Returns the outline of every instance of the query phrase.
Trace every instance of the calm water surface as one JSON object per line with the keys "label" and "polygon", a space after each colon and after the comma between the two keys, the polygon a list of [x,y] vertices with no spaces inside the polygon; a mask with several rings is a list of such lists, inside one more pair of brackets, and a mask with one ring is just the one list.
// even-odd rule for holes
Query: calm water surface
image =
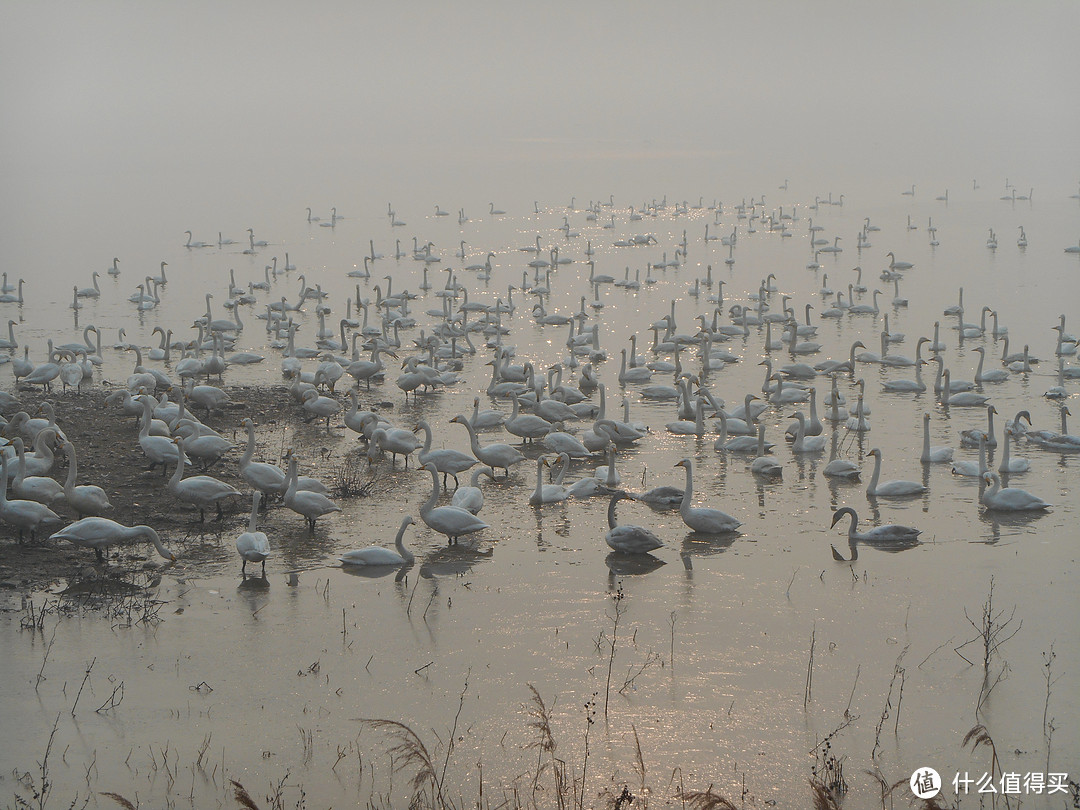
{"label": "calm water surface", "polygon": [[[589,792],[626,781],[634,787],[635,730],[653,791],[668,796],[674,768],[688,786],[804,808],[815,747],[836,728],[830,751],[844,758],[853,807],[877,806],[878,787],[863,771],[877,764],[889,784],[928,764],[944,774],[987,771],[989,756],[960,748],[963,735],[979,721],[988,726],[1006,771],[1046,771],[1044,652],[1056,652],[1048,714],[1056,719],[1049,770],[1077,773],[1077,704],[1080,652],[1075,642],[1077,457],[1016,445],[1033,469],[1011,482],[1055,504],[1049,514],[1021,518],[985,512],[973,481],[918,462],[923,412],[931,413],[932,444],[957,446],[957,459],[976,458],[958,442],[958,431],[986,424],[984,408],[942,408],[931,394],[885,394],[881,381],[912,376],[912,370],[863,365],[838,383],[851,400],[864,378],[871,431],[860,436],[838,427],[840,454],[864,466],[863,484],[838,483],[822,475],[828,453],[798,458],[779,439],[796,406],[772,407],[762,417],[784,472],[781,482],[755,480],[748,456],[717,454],[712,426],[704,439],[668,435],[675,408],[618,386],[618,354],[632,334],[647,348],[650,324],[675,309],[679,332],[693,332],[717,285],[688,294],[696,279],[724,280],[723,318],[774,273],[773,312],[786,294],[799,317],[809,302],[822,357],[845,358],[854,339],[876,351],[884,317],[907,338],[889,351],[909,355],[939,320],[946,364],[957,378],[973,379],[979,345],[996,359],[1003,345],[988,335],[961,341],[943,311],[964,287],[965,320],[977,322],[983,305],[996,309],[1016,352],[1027,344],[1042,361],[1034,371],[985,387],[1003,421],[1026,407],[1037,427],[1058,428],[1060,407],[1042,394],[1056,383],[1054,326],[1065,312],[1070,332],[1080,330],[1080,263],[1062,250],[1080,235],[1077,200],[1001,201],[1002,189],[951,192],[948,203],[895,191],[809,208],[830,190],[771,191],[756,212],[794,214],[788,238],[736,213],[737,198],[679,213],[672,199],[652,217],[629,219],[655,198],[621,199],[588,222],[587,200],[494,200],[508,214],[492,217],[486,200],[429,199],[414,192],[394,203],[402,227],[391,227],[384,200],[341,202],[335,228],[307,222],[303,201],[253,200],[246,214],[178,211],[165,194],[150,211],[135,201],[106,217],[86,212],[93,199],[64,199],[25,212],[9,251],[9,282],[25,277],[24,305],[0,305],[35,360],[44,360],[46,339],[68,343],[90,322],[105,331],[104,359],[94,385],[123,384],[135,357],[110,349],[121,326],[129,340],[149,348],[155,325],[188,339],[210,292],[215,317],[223,317],[230,268],[242,288],[287,254],[297,270],[279,276],[260,302],[299,298],[300,274],[329,293],[336,325],[370,244],[383,255],[358,291],[374,301],[376,284],[414,291],[417,328],[401,332],[405,344],[432,326],[449,267],[474,299],[491,304],[521,283],[535,238],[575,261],[553,272],[547,311],[571,314],[593,299],[584,252],[591,241],[597,274],[646,278],[647,263],[673,258],[686,233],[687,256],[637,292],[602,286],[603,309],[586,308],[610,357],[599,371],[614,409],[628,396],[633,419],[651,425],[652,435],[616,458],[627,488],[684,483],[679,458],[696,459],[695,502],[721,508],[744,522],[738,535],[706,539],[689,533],[677,514],[620,502],[619,520],[647,525],[666,541],[651,570],[626,570],[603,543],[607,501],[598,499],[530,508],[535,452],[503,482],[485,485],[487,529],[452,551],[422,523],[406,535],[419,560],[407,576],[360,577],[337,566],[336,554],[374,541],[390,542],[403,512],[415,514],[431,487],[427,475],[381,463],[394,497],[342,500],[344,510],[308,537],[299,518],[272,538],[267,583],[240,582],[231,533],[169,539],[187,550],[161,580],[162,624],[126,629],[91,613],[57,623],[45,681],[34,687],[49,638],[19,630],[19,613],[3,613],[4,774],[33,769],[59,712],[51,775],[61,801],[92,786],[151,802],[228,803],[227,776],[263,793],[283,777],[314,806],[340,805],[391,791],[400,805],[406,777],[391,778],[385,740],[356,721],[384,717],[409,723],[441,759],[464,690],[447,782],[463,803],[483,792],[498,793],[533,765],[527,709],[533,683],[552,710],[559,755],[580,775],[589,732]],[[407,428],[423,417],[437,427],[436,444],[468,450],[466,432],[447,422],[488,385],[490,352],[482,347],[453,387],[405,403],[394,371],[364,403],[390,401],[387,418]],[[843,541],[842,529],[828,530],[833,509],[852,505],[865,523],[901,523],[923,529],[920,546],[897,555],[864,548],[853,567],[833,562],[828,546]],[[1024,625],[993,661],[990,679],[1007,672],[975,715],[984,674],[951,651],[971,637],[993,576],[995,607]],[[762,386],[764,329],[725,344],[741,361],[709,372],[709,388],[731,408]],[[566,327],[538,327],[528,314],[533,298],[515,290],[507,340],[540,370],[566,358]],[[281,354],[271,348],[256,306],[240,308],[245,327],[236,348],[266,355],[261,365],[229,368],[227,384],[280,383]],[[844,291],[862,266],[863,303],[879,288],[880,314],[821,320],[823,283]],[[868,453],[875,446],[884,453],[883,479],[921,479],[930,489],[923,498],[867,502]],[[168,280],[156,309],[137,314],[126,298],[165,261]],[[81,707],[99,706],[122,680],[124,703],[111,712],[69,711],[86,668],[97,657]],[[879,280],[888,251],[913,264],[899,285],[910,306],[893,307],[893,283]],[[820,269],[810,269],[810,217],[844,252],[819,254]],[[91,271],[100,270],[101,297],[72,315],[71,288],[89,286]],[[421,291],[423,263],[411,258],[414,237],[443,259],[428,271],[433,290]],[[604,705],[616,593],[621,614],[606,720]],[[298,315],[300,345],[313,346],[317,322],[311,305]],[[351,432],[336,430],[319,440],[339,455],[357,444]],[[495,254],[490,282],[459,269]],[[613,241],[648,232],[658,244],[618,249]],[[803,705],[811,639],[815,650],[812,699]],[[248,226],[270,245],[244,256]],[[703,239],[707,223],[711,237],[738,233],[734,249]],[[858,251],[856,237],[869,216],[871,247]],[[213,248],[184,249],[185,229]],[[681,358],[691,374],[702,368],[695,349]],[[192,765],[208,739],[205,773]],[[589,730],[587,702],[596,697],[596,724]],[[773,351],[776,366],[791,361],[787,351]],[[571,478],[600,464],[575,463]],[[218,231],[238,244],[217,248]],[[122,274],[104,275],[116,255]],[[1015,245],[1022,225],[1030,244]],[[930,246],[930,217],[940,244]],[[1000,246],[985,246],[992,227]]]}

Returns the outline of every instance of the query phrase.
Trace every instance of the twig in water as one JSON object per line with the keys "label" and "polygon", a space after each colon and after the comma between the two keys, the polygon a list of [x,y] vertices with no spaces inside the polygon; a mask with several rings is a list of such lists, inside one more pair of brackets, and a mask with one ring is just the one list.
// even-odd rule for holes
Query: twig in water
{"label": "twig in water", "polygon": [[74,717],[77,704],[80,696],[90,675],[91,670],[96,662],[96,656],[88,666],[85,672],[84,677],[72,706],[71,713],[72,717]]}
{"label": "twig in water", "polygon": [[816,622],[812,630],[810,649],[808,659],[807,670],[804,693],[804,709],[806,709],[812,697],[813,664],[816,635]]}

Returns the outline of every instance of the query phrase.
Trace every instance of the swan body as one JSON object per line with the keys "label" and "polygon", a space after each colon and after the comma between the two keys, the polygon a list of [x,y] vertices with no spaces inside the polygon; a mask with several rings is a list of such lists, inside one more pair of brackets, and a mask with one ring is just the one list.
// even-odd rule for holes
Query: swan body
{"label": "swan body", "polygon": [[409,564],[415,561],[415,557],[404,545],[403,539],[407,527],[415,522],[412,516],[405,516],[402,520],[395,539],[395,546],[396,550],[374,545],[362,549],[345,552],[339,559],[344,565],[389,566],[399,566]]}
{"label": "swan body", "polygon": [[66,540],[74,545],[94,549],[99,561],[104,561],[103,552],[113,545],[135,541],[143,537],[152,543],[163,558],[172,561],[176,560],[176,555],[164,547],[157,532],[149,526],[141,525],[128,527],[107,518],[99,517],[86,517],[73,523],[51,536],[49,540]]}
{"label": "swan body", "polygon": [[604,538],[608,546],[617,552],[627,554],[646,554],[659,548],[663,547],[664,543],[657,535],[647,528],[630,524],[618,525],[616,521],[616,506],[619,500],[632,497],[623,492],[616,492],[612,496],[608,509],[608,521],[609,529]]}
{"label": "swan body", "polygon": [[236,541],[236,550],[242,561],[242,574],[246,574],[246,564],[250,562],[262,564],[262,573],[265,578],[265,561],[270,553],[270,545],[266,534],[257,530],[257,515],[262,495],[260,491],[254,491],[252,498],[252,507],[247,531],[239,535]]}

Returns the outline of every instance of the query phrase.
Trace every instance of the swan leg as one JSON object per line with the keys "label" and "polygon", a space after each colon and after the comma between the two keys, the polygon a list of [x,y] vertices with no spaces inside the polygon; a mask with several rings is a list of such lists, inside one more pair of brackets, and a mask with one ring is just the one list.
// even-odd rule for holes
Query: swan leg
{"label": "swan leg", "polygon": [[266,573],[265,572],[265,558],[262,562],[262,576],[265,580]]}
{"label": "swan leg", "polygon": [[220,503],[220,501],[215,502],[217,510],[217,518],[220,522],[224,517]]}
{"label": "swan leg", "polygon": [[243,558],[242,567],[242,575],[245,579],[246,577],[246,564],[247,560]]}

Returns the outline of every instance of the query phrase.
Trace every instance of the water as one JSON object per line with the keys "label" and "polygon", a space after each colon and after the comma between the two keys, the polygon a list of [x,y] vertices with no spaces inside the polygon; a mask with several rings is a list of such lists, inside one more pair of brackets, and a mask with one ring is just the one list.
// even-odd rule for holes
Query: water
{"label": "water", "polygon": [[[1054,647],[1052,717],[1075,717],[1077,650],[1059,621],[1076,613],[1068,522],[1075,493],[1076,457],[1018,446],[1034,468],[1012,482],[1056,504],[1042,517],[999,516],[979,508],[975,483],[917,463],[923,411],[932,413],[933,443],[957,445],[957,431],[986,423],[982,408],[941,408],[930,394],[885,394],[880,380],[911,376],[911,370],[860,365],[873,429],[861,437],[838,430],[843,455],[859,463],[873,446],[884,451],[884,478],[921,478],[930,492],[912,500],[867,502],[862,485],[838,483],[820,474],[828,454],[798,458],[782,445],[783,481],[761,482],[749,473],[750,456],[719,455],[706,438],[670,436],[673,405],[644,401],[628,386],[632,417],[653,427],[650,437],[616,457],[626,486],[683,484],[677,459],[696,459],[695,502],[720,507],[743,521],[739,535],[710,539],[688,534],[678,515],[621,502],[618,519],[648,525],[666,541],[655,570],[624,570],[603,545],[607,501],[600,499],[529,508],[535,453],[503,483],[485,485],[484,519],[493,526],[453,552],[424,525],[406,534],[419,562],[406,578],[354,576],[336,566],[335,553],[374,541],[390,542],[404,508],[414,514],[431,487],[427,475],[379,465],[392,498],[350,500],[309,539],[300,520],[280,520],[266,582],[237,580],[231,532],[204,536],[161,581],[162,624],[124,629],[92,613],[58,623],[45,680],[34,690],[46,639],[19,630],[18,612],[3,621],[8,709],[4,759],[14,768],[28,769],[60,712],[53,773],[60,796],[80,790],[92,761],[97,790],[208,801],[227,792],[222,770],[255,791],[288,776],[316,804],[340,803],[391,789],[385,739],[356,721],[376,717],[408,722],[442,758],[461,692],[465,692],[446,783],[456,797],[477,795],[481,762],[485,791],[498,790],[530,767],[529,684],[551,705],[559,755],[580,772],[590,698],[598,712],[590,736],[589,789],[632,783],[636,730],[652,791],[666,791],[674,767],[688,785],[738,795],[743,785],[757,800],[802,807],[815,746],[850,717],[830,749],[843,756],[855,806],[871,806],[877,789],[861,772],[876,761],[891,782],[928,763],[943,773],[984,769],[983,758],[960,748],[963,734],[980,720],[990,728],[1006,770],[1045,770],[1043,653]],[[307,222],[303,210],[268,207],[251,219],[195,222],[157,231],[59,229],[56,251],[87,245],[53,283],[29,272],[24,306],[4,305],[37,359],[47,336],[64,343],[90,322],[104,329],[106,346],[95,386],[126,379],[133,357],[109,349],[116,328],[146,347],[156,325],[186,336],[209,291],[218,318],[232,267],[240,284],[259,279],[271,256],[297,264],[263,299],[297,298],[300,274],[329,293],[337,319],[369,243],[391,258],[398,238],[409,255],[414,235],[443,258],[428,278],[439,289],[463,239],[469,264],[496,253],[489,283],[457,270],[472,299],[492,303],[521,281],[535,235],[576,261],[553,272],[548,311],[571,314],[591,298],[583,250],[591,240],[597,274],[632,275],[689,240],[686,261],[635,292],[604,286],[602,311],[588,310],[611,357],[599,371],[618,410],[617,351],[674,305],[680,332],[713,306],[686,294],[696,278],[724,279],[724,308],[747,299],[769,272],[799,314],[811,302],[824,357],[843,358],[857,337],[876,351],[881,315],[820,320],[822,278],[845,290],[857,263],[893,329],[908,334],[891,352],[905,353],[940,320],[947,366],[959,377],[972,378],[978,345],[995,357],[1002,345],[988,336],[961,342],[942,311],[964,286],[967,321],[986,303],[1009,328],[1013,350],[1026,343],[1043,361],[1035,371],[986,388],[1003,419],[1027,407],[1037,427],[1056,427],[1058,406],[1041,395],[1056,382],[1052,324],[1080,298],[1074,257],[1063,253],[1077,227],[1073,201],[1002,202],[990,191],[951,192],[949,203],[890,194],[807,210],[814,194],[792,191],[769,195],[796,217],[788,239],[738,217],[732,204],[677,213],[672,201],[654,217],[630,222],[628,208],[653,199],[620,200],[591,222],[565,202],[496,201],[509,212],[496,218],[470,203],[466,224],[433,212],[461,207],[453,198],[397,212],[409,224],[394,228],[378,203],[344,207],[334,229]],[[489,351],[468,359],[459,385],[406,403],[393,383],[396,371],[364,403],[390,400],[389,418],[406,428],[422,417],[436,426],[436,445],[468,450],[466,431],[447,422],[487,386]],[[854,505],[865,523],[898,522],[923,529],[922,545],[898,555],[863,548],[854,567],[834,563],[826,546],[843,538],[828,527],[834,507]],[[993,576],[994,606],[1024,625],[995,657],[990,677],[1009,667],[976,716],[982,673],[951,650],[970,638]],[[762,329],[724,345],[743,359],[709,374],[710,388],[731,407],[761,387]],[[519,290],[507,340],[540,370],[565,357],[565,327],[537,327]],[[359,293],[374,300],[376,283],[413,290],[419,328],[402,333],[404,343],[433,324],[434,291],[421,292],[422,261],[379,259]],[[279,382],[280,357],[248,307],[240,347],[268,356],[263,364],[229,369],[227,384]],[[65,292],[114,255],[122,260],[119,277],[102,277],[102,297],[73,315]],[[139,316],[126,300],[138,278],[169,262],[159,306]],[[183,229],[215,244],[217,230],[239,241],[250,220],[257,236],[273,243],[250,257],[237,247],[184,249]],[[887,250],[914,264],[900,284],[911,306],[893,308],[891,285],[877,280]],[[809,271],[809,217],[845,249]],[[1067,770],[1078,748],[1071,724],[1057,723],[1050,770]],[[616,594],[623,595],[606,721],[603,710]],[[351,433],[299,429],[340,454],[356,443]],[[74,692],[93,657],[99,658],[75,723],[68,720]],[[767,438],[777,441],[796,405],[766,411]],[[707,221],[713,234],[739,233],[735,250],[701,240]],[[861,253],[854,240],[866,216],[881,229]],[[615,249],[613,240],[654,233],[656,246]],[[125,684],[122,707],[94,714],[120,680]],[[803,707],[810,639],[814,638],[813,698]],[[305,346],[317,325],[310,308],[298,316]],[[925,226],[932,215],[940,244],[931,248]],[[701,370],[696,350],[682,354],[688,370]],[[997,252],[984,246],[990,226],[1000,235]],[[565,215],[579,236],[568,240],[559,228]],[[852,398],[855,379],[844,374],[839,389]],[[192,766],[206,738],[209,765]],[[1014,245],[1020,224],[1028,231],[1028,248]]]}
{"label": "water", "polygon": [[[944,311],[963,288],[967,322],[992,306],[1017,352],[1027,343],[1041,364],[986,388],[1002,422],[1027,407],[1036,427],[1058,428],[1053,338],[1060,313],[1076,333],[1080,290],[1077,199],[1075,9],[1046,4],[971,16],[963,5],[861,9],[717,4],[621,9],[554,2],[511,13],[474,5],[287,8],[63,8],[26,4],[5,10],[0,215],[7,282],[26,279],[24,305],[0,304],[34,361],[94,323],[105,333],[95,387],[123,386],[136,358],[112,348],[119,334],[148,350],[158,326],[190,341],[209,292],[214,317],[224,317],[230,268],[243,289],[275,259],[295,263],[258,302],[298,299],[301,274],[328,293],[335,328],[372,241],[381,258],[358,293],[410,289],[418,328],[401,331],[404,344],[431,330],[448,266],[476,301],[492,304],[521,282],[535,237],[575,261],[553,273],[548,311],[571,315],[585,305],[610,357],[598,372],[619,411],[618,352],[674,307],[679,332],[694,332],[718,285],[687,294],[696,279],[724,281],[723,323],[771,275],[801,321],[808,302],[824,357],[844,359],[856,338],[876,352],[883,318],[907,339],[889,351],[909,355],[938,320],[953,376],[972,379],[980,345],[993,369],[1002,344],[989,335],[960,341]],[[405,575],[364,576],[337,566],[339,552],[392,539],[404,511],[415,515],[431,488],[427,475],[379,463],[377,497],[348,499],[312,533],[280,505],[263,522],[273,548],[265,579],[240,580],[233,544],[247,511],[164,538],[182,554],[157,585],[161,622],[131,625],[129,616],[79,610],[36,633],[20,629],[24,593],[0,591],[0,676],[4,713],[0,766],[5,796],[28,796],[46,760],[54,807],[112,790],[144,805],[232,806],[230,778],[243,782],[261,806],[404,805],[409,774],[391,774],[390,741],[359,718],[406,722],[426,743],[455,803],[529,803],[536,760],[530,684],[543,696],[570,779],[588,770],[584,806],[606,806],[598,791],[638,790],[637,745],[654,803],[711,785],[737,802],[807,807],[807,781],[827,739],[850,784],[846,808],[880,807],[875,769],[888,785],[929,764],[945,776],[989,770],[989,749],[960,746],[975,723],[986,724],[1004,771],[1078,773],[1075,551],[1076,456],[1016,445],[1033,469],[1011,481],[1055,504],[1045,516],[1011,516],[982,510],[975,481],[918,464],[923,412],[931,413],[932,442],[972,461],[957,433],[986,424],[984,408],[942,408],[931,394],[885,394],[881,380],[913,377],[912,370],[862,365],[838,384],[850,400],[864,378],[870,433],[837,432],[841,454],[864,468],[862,485],[824,477],[827,454],[797,458],[779,438],[798,406],[772,407],[761,417],[783,467],[782,481],[755,480],[748,456],[717,454],[712,440],[667,434],[675,409],[626,389],[633,419],[652,426],[648,438],[616,456],[627,489],[684,483],[679,459],[695,459],[695,503],[724,509],[743,522],[739,534],[706,539],[688,533],[678,514],[621,501],[618,519],[651,527],[667,545],[637,567],[608,555],[605,499],[529,508],[537,450],[499,483],[484,483],[487,530],[451,549],[421,523],[405,535],[418,563]],[[407,402],[389,377],[361,399],[404,428],[428,419],[437,445],[467,450],[466,431],[448,422],[487,388],[491,351],[481,348],[452,387]],[[922,529],[920,546],[897,554],[862,547],[854,566],[834,562],[828,545],[843,547],[843,527],[828,529],[835,507],[857,509],[863,528],[893,521]],[[566,328],[535,325],[529,296],[516,289],[507,342],[541,371],[566,358]],[[708,374],[709,388],[731,408],[761,388],[764,330],[719,345],[742,359]],[[259,427],[335,464],[358,443],[349,431],[299,424],[300,408],[287,402],[288,419]],[[226,386],[281,385],[281,355],[247,306],[237,348],[265,355],[263,364],[228,369]],[[646,278],[646,263],[672,259],[686,232],[687,256],[635,292],[604,286],[595,312],[583,262],[590,240],[598,274]],[[858,264],[881,313],[825,320],[821,283],[846,291]],[[867,453],[881,448],[885,478],[923,481],[927,495],[899,501],[866,499]],[[976,633],[992,577],[994,620],[1006,626],[984,682],[980,642],[960,647]],[[169,281],[156,308],[139,314],[126,299],[164,260]],[[794,215],[788,239],[736,214],[736,204],[764,198],[756,212]],[[892,284],[878,280],[890,252],[913,265],[899,285],[910,306],[894,309]],[[809,218],[844,249],[811,271]],[[298,314],[298,345],[312,346],[318,324],[310,304]],[[71,310],[72,287],[88,287],[97,269],[102,296]],[[413,239],[438,254],[425,293]],[[459,270],[495,253],[490,281]],[[738,231],[735,250],[703,240],[706,223],[713,237]],[[649,232],[656,244],[617,249],[612,242]],[[547,770],[536,805],[556,806]],[[872,247],[856,251],[856,236],[869,216]],[[1060,807],[1057,797],[1026,795],[1025,806]],[[270,245],[246,256],[247,228]],[[691,374],[702,370],[696,348],[681,357]],[[213,248],[184,249],[185,229]],[[571,480],[603,462],[575,463]],[[332,206],[345,218],[323,228]]]}

